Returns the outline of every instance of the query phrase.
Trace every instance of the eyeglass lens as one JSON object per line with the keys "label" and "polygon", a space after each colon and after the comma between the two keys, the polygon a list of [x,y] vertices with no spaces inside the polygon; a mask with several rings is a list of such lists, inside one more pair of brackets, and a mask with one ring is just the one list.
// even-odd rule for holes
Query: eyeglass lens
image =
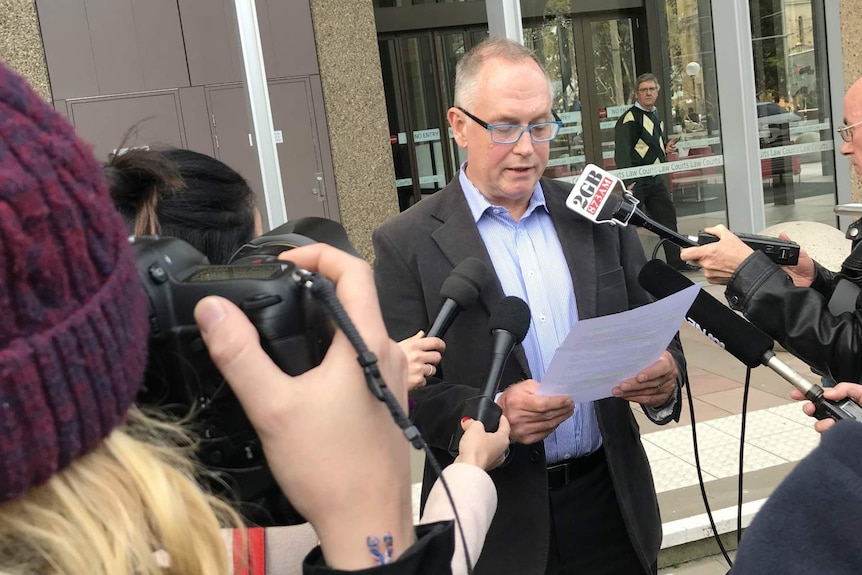
{"label": "eyeglass lens", "polygon": [[527,127],[516,125],[499,125],[493,126],[492,133],[492,139],[498,143],[513,143],[519,140],[524,131],[529,129],[530,135],[533,141],[539,142],[551,140],[555,137],[559,128],[558,124],[551,122],[534,124]]}

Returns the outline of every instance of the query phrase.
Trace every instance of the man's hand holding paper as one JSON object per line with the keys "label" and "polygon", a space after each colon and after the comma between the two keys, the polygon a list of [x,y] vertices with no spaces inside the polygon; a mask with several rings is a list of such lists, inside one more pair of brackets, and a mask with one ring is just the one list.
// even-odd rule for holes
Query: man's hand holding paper
{"label": "man's hand holding paper", "polygon": [[571,417],[575,406],[573,401],[566,395],[537,395],[540,384],[532,378],[510,385],[496,400],[510,424],[510,437],[516,442],[527,445],[539,442],[552,433],[560,423]]}
{"label": "man's hand holding paper", "polygon": [[678,372],[675,362],[666,349],[682,323],[700,288],[695,285],[651,304],[621,313],[578,321],[574,325],[567,338],[557,350],[537,391],[538,395],[568,395],[575,403],[593,401],[613,396],[655,407],[663,405],[674,391]]}
{"label": "man's hand holding paper", "polygon": [[613,396],[653,407],[659,407],[667,403],[676,388],[676,381],[678,377],[678,368],[670,353],[665,351],[657,361],[640,372],[633,378],[626,379],[612,389]]}

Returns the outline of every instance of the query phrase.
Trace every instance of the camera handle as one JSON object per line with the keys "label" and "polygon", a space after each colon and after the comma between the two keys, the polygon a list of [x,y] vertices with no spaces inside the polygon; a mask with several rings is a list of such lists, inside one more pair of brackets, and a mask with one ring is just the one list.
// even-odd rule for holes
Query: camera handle
{"label": "camera handle", "polygon": [[319,274],[298,268],[291,275],[294,282],[300,287],[309,291],[322,305],[325,312],[344,333],[358,354],[357,360],[364,371],[368,387],[372,394],[387,406],[395,422],[413,446],[424,451],[426,458],[442,484],[453,511],[462,541],[468,574],[472,575],[473,571],[465,536],[454,500],[451,494],[448,484],[442,474],[442,469],[418,429],[409,418],[383,379],[379,370],[375,354],[369,350],[337,296],[332,282]]}

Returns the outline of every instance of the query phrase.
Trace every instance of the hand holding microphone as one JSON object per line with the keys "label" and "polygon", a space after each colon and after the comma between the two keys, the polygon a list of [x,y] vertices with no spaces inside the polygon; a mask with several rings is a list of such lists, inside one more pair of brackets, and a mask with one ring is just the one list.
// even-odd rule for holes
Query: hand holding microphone
{"label": "hand holding microphone", "polygon": [[[493,311],[489,321],[489,329],[493,338],[491,364],[481,395],[467,400],[461,416],[482,422],[486,432],[497,432],[502,409],[494,400],[508,358],[515,346],[523,340],[530,326],[530,312],[526,303],[518,297],[508,296],[501,301]],[[458,446],[464,430],[459,426],[450,441],[450,453],[457,454]]]}
{"label": "hand holding microphone", "polygon": [[[754,251],[750,245],[745,242],[746,235],[738,236],[720,224],[716,226],[705,228],[703,237],[716,239],[702,241],[700,246],[683,249],[680,254],[682,259],[693,262],[702,268],[705,279],[712,284],[727,285],[736,270]],[[789,275],[797,287],[809,287],[815,278],[814,262],[804,249],[797,248],[796,261],[795,265],[782,265],[782,269]],[[781,242],[792,243],[789,237],[783,233],[778,238]],[[785,260],[779,253],[778,260]]]}
{"label": "hand holding microphone", "polygon": [[459,442],[459,452],[455,460],[456,463],[466,463],[474,465],[486,471],[490,471],[503,464],[509,447],[510,426],[505,416],[500,416],[498,429],[494,432],[486,432],[483,423],[466,417],[461,421],[461,426],[464,432]]}
{"label": "hand holding microphone", "polygon": [[[700,291],[693,304],[687,313],[687,321],[706,336],[750,368],[763,364],[777,373],[794,386],[806,399],[810,400],[815,408],[808,414],[820,419],[829,418],[837,420],[848,419],[862,421],[862,408],[852,397],[838,398],[831,393],[827,396],[819,385],[810,382],[778,358],[772,350],[774,342],[769,336],[704,291]],[[644,289],[655,297],[661,298],[693,285],[691,281],[659,260],[652,260],[643,267],[639,275],[639,282]]]}
{"label": "hand holding microphone", "polygon": [[440,294],[444,301],[443,306],[426,334],[421,330],[414,335],[399,342],[399,346],[406,355],[408,363],[408,392],[424,386],[427,379],[435,375],[446,345],[442,338],[459,313],[475,304],[480,292],[490,280],[490,271],[482,261],[474,257],[467,257],[458,264],[443,283]]}
{"label": "hand holding microphone", "polygon": [[680,258],[702,267],[705,278],[709,283],[723,285],[728,283],[733,274],[742,262],[752,254],[754,250],[747,245],[723,225],[719,225],[707,228],[703,231],[718,237],[718,241],[695,247],[686,248],[680,251]]}
{"label": "hand holding microphone", "polygon": [[[854,383],[843,382],[838,384],[834,387],[823,389],[824,398],[836,402],[847,401],[851,401],[862,405],[862,385]],[[835,420],[831,418],[823,418],[816,422],[814,426],[815,430],[822,433],[834,426]],[[807,402],[803,406],[803,410],[809,417],[818,417],[816,406],[812,402]],[[795,389],[791,393],[792,398],[799,401],[807,399],[803,393]]]}
{"label": "hand holding microphone", "polygon": [[[575,184],[567,199],[566,204],[569,209],[594,223],[626,226],[630,223],[647,229],[662,238],[684,248],[701,246],[720,240],[715,236],[704,232],[696,236],[685,236],[658,223],[650,218],[637,207],[639,202],[626,188],[622,180],[608,172],[592,164],[587,164]],[[752,249],[762,251],[775,262],[783,266],[797,265],[800,253],[799,245],[789,240],[749,234],[737,234],[738,238]],[[681,254],[683,260],[688,259]]]}
{"label": "hand holding microphone", "polygon": [[411,391],[423,387],[426,383],[427,378],[432,377],[436,374],[438,365],[442,358],[442,354],[446,347],[445,341],[437,337],[426,337],[421,329],[417,334],[397,343],[407,358],[407,390]]}

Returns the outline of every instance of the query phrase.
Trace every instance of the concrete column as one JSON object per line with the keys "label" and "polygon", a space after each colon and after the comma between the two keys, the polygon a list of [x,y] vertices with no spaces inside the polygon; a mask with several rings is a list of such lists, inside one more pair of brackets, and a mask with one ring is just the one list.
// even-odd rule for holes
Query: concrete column
{"label": "concrete column", "polygon": [[51,102],[52,96],[36,7],[35,0],[0,0],[0,60],[24,77],[42,97]]}
{"label": "concrete column", "polygon": [[384,93],[372,0],[310,0],[325,108],[330,136],[334,174],[342,223],[356,249],[370,260],[372,255],[371,234],[375,228],[398,213],[398,205]]}
{"label": "concrete column", "polygon": [[[862,50],[862,0],[840,0],[841,41],[842,45],[844,83],[846,90],[862,76],[862,59],[858,58]],[[851,197],[854,202],[862,202],[862,182],[855,174],[851,174]],[[834,114],[836,126],[843,123],[843,109],[837,109]]]}

